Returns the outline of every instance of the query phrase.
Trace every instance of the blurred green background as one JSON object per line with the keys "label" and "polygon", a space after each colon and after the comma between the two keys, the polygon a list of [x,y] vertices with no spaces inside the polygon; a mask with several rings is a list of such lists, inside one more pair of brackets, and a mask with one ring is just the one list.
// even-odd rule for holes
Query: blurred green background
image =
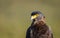
{"label": "blurred green background", "polygon": [[51,26],[54,36],[54,38],[60,38],[60,0],[0,0],[0,38],[25,38],[26,36],[26,31],[31,24],[30,16],[31,12],[37,10],[42,12],[46,17],[46,21],[47,25]]}

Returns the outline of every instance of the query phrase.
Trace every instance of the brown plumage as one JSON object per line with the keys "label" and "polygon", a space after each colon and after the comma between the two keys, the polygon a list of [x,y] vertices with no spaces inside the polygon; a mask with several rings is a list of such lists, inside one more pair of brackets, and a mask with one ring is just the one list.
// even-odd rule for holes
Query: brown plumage
{"label": "brown plumage", "polygon": [[[33,21],[30,27],[28,29],[26,33],[26,38],[53,38],[53,35],[50,28],[46,25],[46,23],[45,23],[44,19],[46,17],[42,16],[42,17],[39,16],[34,19],[33,19]],[[41,14],[40,12],[38,13],[35,12],[32,15],[39,14],[40,13]],[[44,17],[42,18],[42,17]],[[40,19],[41,18],[41,19]],[[43,19],[43,20],[42,19]]]}
{"label": "brown plumage", "polygon": [[[33,29],[30,31],[33,31],[29,34],[31,34],[30,37],[33,38],[52,38],[50,34],[49,36],[50,32],[49,34],[49,29],[47,25],[46,24],[42,25],[40,24],[37,24],[33,25],[31,29]],[[37,25],[38,25],[38,26],[37,27]],[[31,37],[31,35],[32,35],[32,36]]]}

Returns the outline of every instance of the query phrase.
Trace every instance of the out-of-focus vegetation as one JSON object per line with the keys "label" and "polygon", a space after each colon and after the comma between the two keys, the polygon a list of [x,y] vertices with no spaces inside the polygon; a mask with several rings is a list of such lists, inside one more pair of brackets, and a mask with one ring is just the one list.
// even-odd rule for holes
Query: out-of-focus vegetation
{"label": "out-of-focus vegetation", "polygon": [[31,12],[37,10],[41,11],[43,14],[44,12],[44,14],[46,17],[46,21],[47,25],[51,26],[54,36],[54,38],[60,38],[60,0],[0,0],[0,38],[25,38],[26,34],[26,31],[28,27],[29,27],[31,23],[30,16]]}

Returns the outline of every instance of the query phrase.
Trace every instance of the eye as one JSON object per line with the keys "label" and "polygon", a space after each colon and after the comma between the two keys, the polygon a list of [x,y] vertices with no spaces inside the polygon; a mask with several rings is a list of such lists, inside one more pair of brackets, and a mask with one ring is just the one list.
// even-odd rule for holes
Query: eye
{"label": "eye", "polygon": [[42,17],[45,18],[45,17],[46,16]]}

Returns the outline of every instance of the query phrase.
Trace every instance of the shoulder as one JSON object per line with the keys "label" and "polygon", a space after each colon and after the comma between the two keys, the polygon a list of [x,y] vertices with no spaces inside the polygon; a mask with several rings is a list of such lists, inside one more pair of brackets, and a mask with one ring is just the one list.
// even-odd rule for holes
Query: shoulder
{"label": "shoulder", "polygon": [[29,26],[27,30],[27,32],[30,32],[32,27],[33,26]]}
{"label": "shoulder", "polygon": [[48,30],[49,33],[53,33],[51,27],[52,26],[48,26],[49,29]]}

